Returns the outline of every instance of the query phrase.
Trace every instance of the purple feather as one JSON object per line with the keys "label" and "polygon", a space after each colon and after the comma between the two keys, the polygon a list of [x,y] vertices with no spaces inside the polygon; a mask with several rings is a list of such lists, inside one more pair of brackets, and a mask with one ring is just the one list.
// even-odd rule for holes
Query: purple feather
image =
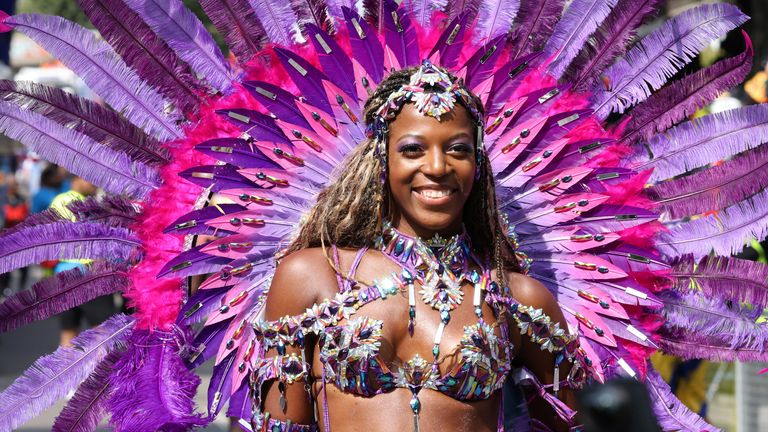
{"label": "purple feather", "polygon": [[653,91],[662,87],[669,78],[690,61],[713,40],[717,39],[746,21],[747,17],[734,6],[723,3],[718,4],[705,4],[688,10],[667,21],[660,27],[645,37],[621,59],[606,71],[607,89],[603,89],[600,84],[595,87],[594,110],[597,117],[604,119],[612,112],[622,113],[632,106],[648,98]]}
{"label": "purple feather", "polygon": [[[222,306],[221,300],[231,288],[231,286],[222,288],[199,290],[191,296],[181,309],[177,322],[187,325],[195,324],[206,320],[209,315]],[[211,326],[206,326],[197,337],[194,345],[198,346],[210,337],[215,337],[214,332]],[[226,327],[221,330],[221,337],[223,337]],[[215,346],[214,353],[218,346]],[[209,347],[208,342],[205,347]]]}
{"label": "purple feather", "polygon": [[715,361],[768,361],[768,326],[763,323],[756,323],[756,317],[763,308],[756,310],[751,306],[743,306],[733,302],[724,302],[718,298],[709,298],[700,292],[692,291],[685,294],[667,291],[660,296],[665,305],[661,313],[667,321],[659,331],[661,338],[659,342],[663,352],[687,358],[700,358]]}
{"label": "purple feather", "polygon": [[506,34],[502,34],[478,49],[466,62],[467,74],[467,86],[471,88],[480,84],[492,76],[494,69],[508,37]]}
{"label": "purple feather", "polygon": [[567,76],[574,84],[574,89],[582,91],[588,90],[604,70],[613,63],[615,59],[626,52],[626,48],[635,37],[638,29],[645,21],[654,16],[663,8],[659,5],[665,0],[647,0],[643,1],[629,0],[619,0],[605,21],[596,29],[570,67]]}
{"label": "purple feather", "polygon": [[684,255],[673,262],[670,277],[674,278],[674,289],[680,292],[686,293],[699,288],[709,298],[718,300],[723,303],[731,301],[754,305],[759,309],[765,308],[768,303],[768,265],[758,262],[731,257],[717,256],[706,256],[697,262],[692,255]]}
{"label": "purple feather", "polygon": [[440,64],[448,69],[455,68],[461,54],[463,46],[463,42],[469,20],[469,16],[465,13],[452,20],[441,34],[435,45],[427,57],[431,57],[435,52],[440,51]]}
{"label": "purple feather", "polygon": [[[136,222],[139,212],[137,208],[131,203],[122,198],[113,196],[105,197],[92,197],[72,202],[66,206],[74,215],[74,221],[81,222],[97,222],[112,226],[128,228]],[[31,215],[18,224],[10,228],[0,231],[0,235],[7,235],[29,227],[71,220],[63,217],[56,209],[50,208],[41,212]]]}
{"label": "purple feather", "polygon": [[121,314],[113,317],[96,328],[87,330],[74,339],[71,347],[60,347],[53,353],[40,358],[5,390],[0,395],[0,430],[13,430],[39,414],[76,387],[89,376],[103,357],[113,350],[121,348],[126,343],[134,324],[133,318]]}
{"label": "purple feather", "polygon": [[111,227],[96,223],[57,222],[50,224],[30,227],[0,237],[0,274],[19,268],[47,260],[68,259],[93,259],[102,258],[127,260],[141,244],[127,229]]}
{"label": "purple feather", "polygon": [[370,76],[376,85],[381,81],[384,75],[384,65],[383,67],[384,52],[375,30],[364,20],[360,18],[357,13],[346,7],[342,7],[342,11],[347,25],[353,57],[355,58]]}
{"label": "purple feather", "polygon": [[212,233],[214,229],[204,224],[209,220],[222,216],[224,214],[230,214],[245,210],[245,207],[238,204],[220,204],[216,206],[210,206],[197,210],[192,211],[177,219],[163,231],[164,233],[191,234],[195,234]]}
{"label": "purple feather", "polygon": [[768,237],[768,190],[764,190],[747,201],[728,207],[721,212],[694,220],[677,224],[670,228],[668,232],[661,233],[656,245],[659,251],[669,257],[674,257],[689,253],[698,258],[708,254],[712,249],[718,255],[730,255],[740,252],[745,246],[747,241],[753,238],[762,239]]}
{"label": "purple feather", "polygon": [[151,87],[147,84],[116,55],[106,42],[97,39],[94,33],[72,22],[59,17],[30,14],[9,17],[5,23],[27,35],[80,76],[88,86],[118,112],[122,113],[129,121],[162,140],[174,139],[183,136],[180,128],[176,125],[177,117],[168,117],[165,112],[168,102]]}
{"label": "purple feather", "polygon": [[468,20],[467,22],[473,22],[481,6],[481,0],[451,0],[448,7],[449,18],[454,19],[459,18],[465,15]]}
{"label": "purple feather", "polygon": [[267,36],[272,43],[284,46],[292,46],[294,41],[299,42],[304,42],[298,23],[298,19],[291,7],[290,2],[282,1],[258,0],[248,0],[256,16],[260,22]]}
{"label": "purple feather", "polygon": [[154,33],[147,23],[122,0],[77,0],[81,8],[103,37],[130,67],[146,82],[174,103],[175,107],[186,113],[195,113],[199,106],[199,94],[205,90],[199,85],[191,70],[165,42]]}
{"label": "purple feather", "polygon": [[[229,325],[229,321],[222,321],[206,326],[196,335],[194,340],[187,348],[189,354],[186,358],[188,369],[194,369],[211,359],[215,357],[218,350],[222,345],[224,336]],[[179,323],[181,316],[177,322]]]}
{"label": "purple feather", "polygon": [[117,350],[108,354],[98,365],[94,371],[78,388],[76,393],[57,417],[52,427],[52,432],[88,432],[95,431],[100,423],[107,415],[106,403],[112,392],[109,385],[108,378],[116,362],[123,353]]}
{"label": "purple feather", "polygon": [[116,196],[106,196],[102,197],[91,197],[81,200],[71,202],[67,207],[74,215],[76,221],[81,222],[97,222],[111,226],[129,228],[136,223],[141,211],[135,203],[124,198]]}
{"label": "purple feather", "polygon": [[238,57],[239,63],[244,64],[250,60],[263,48],[267,41],[267,36],[248,0],[200,0],[200,5],[234,54]]}
{"label": "purple feather", "polygon": [[103,145],[128,155],[132,160],[154,166],[165,164],[169,161],[169,155],[154,138],[148,136],[140,129],[128,122],[114,111],[104,107],[91,100],[72,95],[60,89],[29,82],[2,80],[0,84],[0,96],[5,100],[42,115],[60,124],[84,134]]}
{"label": "purple feather", "polygon": [[157,277],[171,277],[176,278],[181,277],[185,277],[193,275],[210,273],[219,270],[222,265],[229,263],[232,259],[210,255],[200,251],[207,243],[183,252],[167,262],[165,266],[158,273]]}
{"label": "purple feather", "polygon": [[252,415],[252,403],[249,390],[249,385],[244,381],[240,388],[231,395],[226,415],[229,417],[233,417],[239,419],[249,419]]}
{"label": "purple feather", "polygon": [[[384,40],[387,47],[391,50],[398,62],[401,68],[420,64],[418,41],[415,29],[411,24],[409,15],[403,9],[399,9],[397,4],[392,0],[382,0],[385,7],[384,32]],[[395,23],[395,15],[398,19]]]}
{"label": "purple feather", "polygon": [[[195,149],[216,159],[223,161],[241,168],[262,168],[281,169],[281,167],[264,154],[260,148],[250,145],[248,141],[237,138],[216,138],[196,145]],[[226,151],[221,151],[222,148],[231,149]]]}
{"label": "purple feather", "polygon": [[630,112],[631,119],[624,129],[622,140],[629,143],[634,143],[641,140],[647,140],[657,133],[661,133],[685,118],[695,113],[698,108],[708,105],[723,92],[742,83],[750,71],[752,66],[753,48],[748,36],[744,33],[747,44],[747,50],[738,56],[727,59],[687,76],[664,87]]}
{"label": "purple feather", "polygon": [[70,171],[115,194],[129,194],[136,197],[143,197],[159,185],[160,181],[158,173],[155,169],[141,163],[133,161],[123,153],[117,152],[101,145],[87,136],[32,111],[22,109],[12,103],[0,101],[0,131],[12,138],[20,141],[46,159],[65,167]]}
{"label": "purple feather", "polygon": [[219,91],[226,94],[232,88],[233,74],[213,38],[194,13],[185,7],[181,0],[124,0],[135,12],[139,14],[155,33],[167,43],[169,47],[175,51],[182,60],[188,64],[196,74],[203,77],[210,84]]}
{"label": "purple feather", "polygon": [[319,28],[325,28],[329,33],[333,32],[334,26],[329,14],[329,8],[324,0],[290,0],[291,6],[296,14],[300,23],[314,25]]}
{"label": "purple feather", "polygon": [[748,150],[768,141],[768,106],[760,105],[752,105],[699,118],[674,127],[664,134],[653,137],[648,143],[648,148],[653,155],[650,159],[646,149],[637,149],[634,155],[629,158],[628,162],[633,163],[632,168],[638,171],[654,168],[650,181],[659,181],[683,174],[694,168],[701,167],[727,158],[744,151]]}
{"label": "purple feather", "polygon": [[318,56],[321,65],[323,70],[330,80],[351,97],[357,100],[357,96],[353,78],[354,74],[353,67],[350,59],[333,38],[316,26],[312,24],[305,24],[305,28]]}
{"label": "purple feather", "polygon": [[211,191],[214,192],[231,189],[242,189],[255,190],[258,186],[236,171],[237,167],[227,164],[223,165],[214,165],[200,166],[180,172],[178,175],[192,183],[205,188],[212,186]]}
{"label": "purple feather", "polygon": [[192,428],[205,426],[210,420],[194,412],[195,407],[193,399],[201,379],[186,368],[179,354],[180,347],[185,345],[186,334],[176,326],[171,331],[149,330],[135,331],[130,340],[128,348],[122,357],[117,361],[109,378],[113,393],[107,404],[111,415],[110,424],[114,426],[116,431],[186,431]]}
{"label": "purple feather", "polygon": [[669,386],[655,370],[650,367],[646,377],[645,385],[648,389],[650,397],[653,403],[653,411],[663,431],[697,432],[721,432],[720,429],[708,424],[700,417],[691,411],[681,402],[677,398],[673,393]]}
{"label": "purple feather", "polygon": [[306,60],[297,54],[289,50],[281,48],[275,48],[276,53],[285,70],[291,78],[298,88],[302,96],[311,104],[321,109],[330,114],[334,113],[327,99],[325,90],[322,84],[322,80],[329,80],[324,74],[313,66]]}
{"label": "purple feather", "polygon": [[671,218],[675,219],[702,214],[723,209],[751,196],[768,187],[768,145],[761,146],[743,153],[721,164],[698,171],[692,174],[658,183],[647,189],[648,196],[661,205],[660,209],[668,213]]}
{"label": "purple feather", "polygon": [[616,6],[617,0],[574,0],[567,9],[555,27],[552,35],[545,46],[543,56],[548,59],[552,57],[549,70],[555,78],[560,78],[565,70],[583,47],[586,41],[609,14],[614,6]]}
{"label": "purple feather", "polygon": [[520,7],[520,0],[481,0],[481,6],[478,14],[476,26],[474,30],[474,43],[484,43],[494,39],[499,36],[507,34],[510,30]]}
{"label": "purple feather", "polygon": [[432,18],[435,11],[444,11],[448,4],[448,0],[404,0],[401,4],[406,8],[413,19],[423,28],[429,28],[432,23]]}
{"label": "purple feather", "polygon": [[521,4],[517,18],[517,25],[512,38],[513,55],[512,58],[520,57],[542,49],[551,35],[556,24],[559,20],[565,4],[565,0],[521,0]]}
{"label": "purple feather", "polygon": [[97,297],[117,292],[129,285],[129,280],[124,266],[110,263],[97,262],[84,269],[77,268],[63,272],[42,280],[33,285],[30,289],[22,291],[8,298],[0,304],[0,333],[15,329],[32,322],[45,319],[91,300]]}
{"label": "purple feather", "polygon": [[312,129],[295,104],[296,97],[288,91],[269,83],[258,81],[247,81],[242,84],[257,101],[264,105],[270,112],[274,113],[277,117],[286,121],[303,127],[307,129]]}
{"label": "purple feather", "polygon": [[208,409],[209,415],[213,416],[217,415],[224,405],[230,399],[232,388],[231,382],[234,369],[234,364],[237,352],[233,352],[218,364],[214,366],[208,389]]}

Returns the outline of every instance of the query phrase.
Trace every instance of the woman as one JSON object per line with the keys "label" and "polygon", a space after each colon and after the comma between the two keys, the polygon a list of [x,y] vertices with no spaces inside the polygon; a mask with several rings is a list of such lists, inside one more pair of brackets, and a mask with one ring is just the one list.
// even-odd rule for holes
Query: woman
{"label": "woman", "polygon": [[[415,268],[392,246],[402,239],[428,245],[433,238],[458,239],[461,257],[457,263],[439,260],[447,246],[425,247],[436,266],[458,269],[459,283],[455,289],[443,286],[452,299],[440,301],[441,290],[420,277],[407,289],[400,278],[398,293],[385,300],[362,302],[358,311],[312,336],[304,345],[294,338],[282,354],[271,348],[262,364],[297,355],[307,359],[307,374],[293,383],[289,374],[278,374],[277,384],[268,372],[256,373],[255,383],[264,389],[256,398],[270,418],[300,424],[321,423],[321,430],[496,430],[500,423],[501,386],[513,367],[527,367],[544,385],[554,382],[555,356],[520,331],[506,303],[489,300],[485,291],[473,298],[473,293],[484,281],[471,282],[470,271],[491,278],[497,287],[486,289],[510,300],[544,310],[545,314],[565,328],[564,318],[554,298],[543,285],[522,274],[497,210],[493,177],[482,146],[482,105],[478,98],[462,89],[467,99],[457,98],[450,89],[462,83],[455,77],[425,61],[422,67],[395,71],[383,80],[364,106],[367,125],[387,124],[382,131],[358,146],[338,173],[339,177],[321,195],[298,236],[279,263],[267,298],[263,328],[280,328],[280,317],[298,316],[340,293],[358,292]],[[480,354],[492,356],[492,375],[482,368],[460,375],[459,379],[476,379],[484,388],[478,396],[457,383],[433,392],[414,388],[430,380],[413,378],[414,358],[426,359],[436,378],[444,377],[472,361],[462,357],[465,338],[478,338],[483,346],[498,338],[499,347],[479,349]],[[337,332],[361,325],[377,333],[369,337],[372,354],[362,355],[357,364],[375,357],[381,367],[354,365],[356,373],[369,373],[363,389],[327,375],[340,373],[336,364],[345,356],[329,346],[340,341]],[[418,88],[428,95],[455,100],[452,109],[417,105],[414,97],[397,96],[405,86]],[[545,401],[538,398],[531,404],[532,417],[560,431],[570,423],[557,417]],[[378,379],[387,369],[412,376],[391,388]],[[479,322],[489,325],[492,334],[472,333]],[[570,402],[571,391],[564,388],[559,394]],[[315,403],[322,419],[315,419]],[[266,344],[277,342],[265,336]]]}
{"label": "woman", "polygon": [[[746,107],[687,121],[689,113],[741,79],[748,72],[752,48],[718,66],[665,84],[709,42],[748,19],[730,4],[703,4],[680,13],[636,41],[637,28],[658,9],[660,2],[592,0],[546,1],[464,3],[367,1],[348,8],[337,2],[200,2],[234,55],[235,64],[228,63],[199,20],[177,0],[82,3],[99,34],[52,16],[0,16],[0,31],[21,30],[79,74],[111,109],[45,86],[3,82],[9,97],[0,99],[0,130],[118,197],[83,205],[74,224],[44,215],[0,236],[0,273],[51,258],[99,258],[89,269],[62,275],[0,305],[0,331],[16,328],[99,295],[123,290],[134,313],[114,317],[37,363],[0,395],[0,429],[14,429],[83,383],[56,422],[55,430],[95,429],[107,413],[115,431],[182,430],[202,426],[224,410],[246,429],[411,429],[486,430],[517,419],[501,418],[499,386],[510,381],[530,389],[532,418],[560,430],[572,419],[570,390],[588,375],[597,381],[631,375],[646,385],[664,430],[715,430],[680,404],[647,360],[653,351],[723,360],[766,360],[764,328],[742,304],[765,307],[764,288],[735,289],[763,279],[765,269],[727,256],[743,247],[745,236],[765,233],[768,184],[752,173],[765,159],[767,106]],[[215,363],[208,387],[208,414],[196,414],[193,401],[199,379],[191,370],[210,360]],[[188,277],[210,274],[193,295],[185,296]],[[431,66],[389,73],[422,64],[423,58],[454,72],[464,83]],[[515,271],[518,266],[555,296],[560,310],[540,285]],[[214,237],[194,246],[194,235]],[[225,201],[205,206],[213,194]],[[510,372],[521,365],[533,372]]]}

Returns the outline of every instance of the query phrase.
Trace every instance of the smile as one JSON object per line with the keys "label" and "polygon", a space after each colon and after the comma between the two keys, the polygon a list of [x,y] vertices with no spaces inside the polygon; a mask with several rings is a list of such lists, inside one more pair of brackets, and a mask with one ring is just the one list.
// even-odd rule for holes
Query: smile
{"label": "smile", "polygon": [[423,203],[431,205],[438,205],[446,203],[450,201],[452,196],[458,190],[445,187],[419,187],[413,189],[415,196]]}

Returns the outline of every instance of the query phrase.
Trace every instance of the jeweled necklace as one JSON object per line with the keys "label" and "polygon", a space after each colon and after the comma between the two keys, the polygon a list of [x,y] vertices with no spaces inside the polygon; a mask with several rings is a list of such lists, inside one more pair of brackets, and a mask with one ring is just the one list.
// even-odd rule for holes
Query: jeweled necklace
{"label": "jeweled necklace", "polygon": [[[408,369],[413,370],[414,382],[409,382],[408,388],[413,392],[410,406],[414,415],[414,432],[419,432],[419,415],[421,407],[418,394],[428,376],[439,376],[439,348],[446,325],[450,322],[450,312],[461,304],[464,296],[460,286],[466,281],[474,285],[473,304],[479,323],[483,324],[482,308],[483,292],[490,280],[490,271],[472,253],[468,236],[465,231],[446,240],[438,235],[427,241],[406,235],[396,230],[389,221],[384,221],[382,235],[377,241],[378,248],[389,258],[403,267],[400,275],[393,274],[392,277],[397,285],[408,290],[409,302],[409,334],[413,335],[416,312],[415,282],[422,284],[419,293],[423,302],[439,312],[441,321],[435,333],[433,345],[431,371],[427,372],[428,363],[418,355],[407,363]],[[482,274],[475,270],[469,271],[470,259],[483,269]]]}

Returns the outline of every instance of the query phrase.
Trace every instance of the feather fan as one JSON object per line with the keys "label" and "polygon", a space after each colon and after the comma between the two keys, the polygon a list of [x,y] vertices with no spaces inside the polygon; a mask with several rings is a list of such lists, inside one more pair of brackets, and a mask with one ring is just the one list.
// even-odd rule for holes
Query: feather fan
{"label": "feather fan", "polygon": [[637,34],[637,30],[645,21],[654,16],[662,9],[659,5],[665,0],[648,0],[644,1],[626,0],[619,0],[609,15],[590,37],[581,51],[571,64],[566,75],[573,84],[573,88],[580,91],[588,90],[603,71],[613,63],[615,59],[626,52],[627,47]]}
{"label": "feather fan", "polygon": [[0,237],[0,274],[19,268],[47,260],[66,259],[89,259],[106,258],[120,260],[127,260],[141,244],[127,229],[112,227],[96,223],[58,222],[46,225],[32,226]]}
{"label": "feather fan", "polygon": [[176,124],[178,117],[165,114],[168,102],[144,81],[119,58],[107,43],[97,39],[94,33],[72,22],[59,17],[33,14],[25,14],[5,18],[4,23],[27,35],[80,76],[91,89],[105,100],[112,108],[121,113],[134,124],[163,140],[178,138],[183,134]]}
{"label": "feather fan", "polygon": [[660,205],[661,209],[667,212],[674,219],[697,215],[720,210],[737,203],[755,194],[768,187],[768,145],[765,144],[743,153],[721,164],[701,170],[689,175],[661,182],[654,185],[646,190],[649,196]]}
{"label": "feather fan", "polygon": [[648,143],[648,150],[654,155],[650,158],[646,149],[639,148],[628,159],[633,169],[640,171],[654,168],[650,181],[657,181],[670,178],[687,172],[692,169],[705,166],[758,146],[768,140],[768,105],[753,105],[705,116],[679,125],[671,129],[664,134],[653,137]]}
{"label": "feather fan", "polygon": [[649,368],[646,378],[645,384],[648,389],[650,397],[653,403],[653,411],[663,431],[696,432],[721,432],[719,429],[706,423],[701,417],[691,411],[681,402],[676,398],[669,386],[655,370]]}
{"label": "feather fan", "polygon": [[81,8],[103,37],[129,66],[147,83],[174,103],[175,107],[186,113],[195,113],[200,104],[198,94],[204,93],[204,88],[200,86],[189,67],[162,39],[157,36],[143,19],[122,0],[77,0]]}
{"label": "feather fan", "polygon": [[723,92],[743,82],[751,70],[754,51],[750,40],[747,35],[743,32],[747,46],[745,52],[735,57],[723,60],[713,65],[698,71],[666,86],[636,107],[630,112],[631,120],[624,127],[622,132],[623,136],[622,141],[632,143],[642,140],[647,140],[657,133],[661,133],[685,118],[695,113],[698,108],[708,105]]}
{"label": "feather fan", "polygon": [[250,60],[256,53],[262,49],[267,41],[267,36],[264,29],[258,21],[254,12],[247,0],[200,0],[200,5],[208,16],[233,53],[237,56],[240,63],[244,64]]}
{"label": "feather fan", "polygon": [[597,118],[606,119],[611,112],[622,113],[630,107],[648,98],[653,90],[657,90],[684,65],[688,63],[704,48],[712,41],[724,35],[746,21],[747,17],[733,5],[721,3],[719,4],[704,4],[686,11],[667,21],[643,39],[605,73],[607,89],[602,89],[600,84],[594,88],[594,111]]}
{"label": "feather fan", "polygon": [[0,84],[0,96],[4,100],[44,116],[60,124],[84,134],[101,144],[119,152],[127,154],[132,160],[154,166],[169,162],[169,156],[166,150],[161,147],[157,140],[149,136],[115,112],[98,104],[93,101],[70,94],[60,89],[31,82],[25,82],[2,80]]}
{"label": "feather fan", "polygon": [[768,325],[755,323],[762,308],[742,305],[735,302],[724,302],[718,298],[710,298],[700,292],[693,291],[683,294],[672,292],[665,292],[659,295],[664,303],[662,314],[667,320],[659,331],[661,337],[659,344],[664,352],[687,358],[699,358],[716,361],[768,361]]}
{"label": "feather fan", "polygon": [[707,254],[712,250],[718,255],[730,255],[742,251],[748,241],[753,238],[764,239],[768,234],[768,190],[764,190],[747,201],[728,207],[721,212],[687,222],[679,223],[668,231],[661,234],[656,244],[657,248],[668,257],[672,257],[690,253],[697,257],[701,257]]}
{"label": "feather fan", "polygon": [[672,269],[669,275],[674,281],[674,289],[680,292],[685,293],[695,290],[700,290],[709,298],[724,303],[730,301],[755,305],[761,308],[768,307],[768,265],[759,262],[732,257],[718,256],[706,256],[697,262],[692,255],[686,254],[672,262]]}
{"label": "feather fan", "polygon": [[112,393],[109,385],[108,378],[113,369],[115,362],[122,356],[122,351],[116,350],[108,354],[98,365],[94,371],[78,388],[76,392],[55,420],[52,428],[52,432],[91,432],[96,430],[99,424],[106,417],[106,402]]}
{"label": "feather fan", "polygon": [[39,359],[20,377],[0,394],[0,430],[10,430],[18,427],[39,414],[76,387],[91,374],[101,359],[110,352],[123,346],[131,332],[135,320],[129,317],[121,314],[113,317],[96,328],[87,330],[72,341],[73,347],[60,347],[53,353]]}
{"label": "feather fan", "polygon": [[549,68],[552,75],[559,79],[572,60],[577,56],[587,40],[608,15],[615,6],[618,0],[574,0],[566,10],[562,18],[557,24],[544,49],[544,58],[552,58]]}
{"label": "feather fan", "polygon": [[97,297],[113,293],[121,290],[129,284],[125,266],[106,262],[97,262],[84,269],[77,268],[60,273],[35,283],[30,289],[24,290],[7,298],[4,302],[0,303],[0,333],[9,331],[32,322],[45,319],[91,300]]}
{"label": "feather fan", "polygon": [[477,44],[484,44],[492,40],[501,35],[507,34],[511,29],[516,16],[520,7],[520,0],[481,0],[481,5],[477,19],[476,27],[474,31],[474,42]]}
{"label": "feather fan", "polygon": [[110,423],[119,431],[189,430],[196,427],[205,426],[209,420],[202,416],[194,413],[194,397],[200,378],[186,368],[179,354],[180,347],[186,345],[186,336],[182,330],[174,326],[171,331],[155,331],[138,330],[132,335],[126,352],[116,363],[109,379],[113,394],[107,403],[112,416]]}
{"label": "feather fan", "polygon": [[119,194],[129,194],[136,197],[143,197],[158,186],[160,182],[158,173],[155,169],[139,162],[135,162],[123,153],[117,152],[101,145],[89,137],[32,111],[22,109],[12,103],[0,101],[0,132],[23,143],[29,148],[48,160],[63,166],[74,173],[112,193]]}
{"label": "feather fan", "polygon": [[175,51],[183,61],[187,63],[198,76],[202,76],[205,80],[220,92],[228,93],[232,86],[233,75],[216,42],[194,13],[185,7],[181,0],[124,0],[126,4],[139,14],[155,33],[167,43],[169,47]]}

